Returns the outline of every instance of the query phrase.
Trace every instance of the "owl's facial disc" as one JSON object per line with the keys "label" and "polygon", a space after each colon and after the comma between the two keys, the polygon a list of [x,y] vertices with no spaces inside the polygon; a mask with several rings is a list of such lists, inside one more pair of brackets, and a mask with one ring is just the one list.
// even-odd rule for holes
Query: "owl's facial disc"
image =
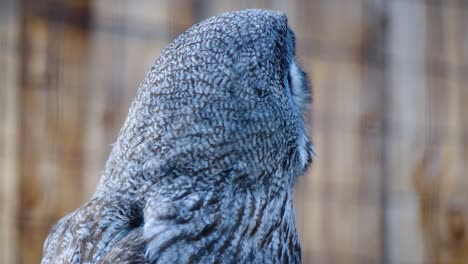
{"label": "owl's facial disc", "polygon": [[306,77],[305,72],[300,69],[295,60],[294,59],[290,65],[289,71],[288,80],[293,101],[296,107],[304,113],[308,110],[310,102],[310,95]]}
{"label": "owl's facial disc", "polygon": [[[303,121],[305,118],[305,114],[308,112],[311,98],[310,93],[307,77],[305,73],[298,65],[294,59],[290,65],[289,69],[288,78],[288,83],[293,103],[302,116]],[[301,165],[305,170],[309,165],[312,161],[312,157],[316,154],[315,153],[312,142],[307,134],[306,129],[304,124],[298,132],[298,147]]]}

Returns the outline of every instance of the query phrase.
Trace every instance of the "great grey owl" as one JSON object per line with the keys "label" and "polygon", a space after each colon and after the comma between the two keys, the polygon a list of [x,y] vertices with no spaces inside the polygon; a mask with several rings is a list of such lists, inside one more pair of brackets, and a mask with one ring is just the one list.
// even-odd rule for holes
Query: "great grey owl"
{"label": "great grey owl", "polygon": [[306,132],[304,115],[310,99],[306,76],[296,62],[294,32],[288,28],[286,16],[282,13],[263,10],[243,10],[219,15],[196,24],[174,40],[159,56],[142,82],[107,162],[95,194],[89,202],[57,223],[45,242],[42,263],[300,263],[301,249],[295,225],[295,215],[293,207],[293,187],[298,176],[302,175],[311,162],[313,152],[311,142]]}

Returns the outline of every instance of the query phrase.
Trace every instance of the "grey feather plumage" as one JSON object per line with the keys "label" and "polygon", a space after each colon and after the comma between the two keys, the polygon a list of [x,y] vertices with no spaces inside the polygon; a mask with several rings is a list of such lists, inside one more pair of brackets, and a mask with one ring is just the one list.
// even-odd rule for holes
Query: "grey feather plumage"
{"label": "grey feather plumage", "polygon": [[57,223],[45,242],[43,263],[300,263],[301,254],[293,207],[293,188],[297,177],[303,174],[312,158],[312,145],[306,133],[304,118],[309,98],[306,76],[296,63],[294,34],[288,27],[285,14],[262,10],[246,10],[219,15],[197,24],[175,39],[156,60],[140,87],[106,165],[96,192],[89,202]]}

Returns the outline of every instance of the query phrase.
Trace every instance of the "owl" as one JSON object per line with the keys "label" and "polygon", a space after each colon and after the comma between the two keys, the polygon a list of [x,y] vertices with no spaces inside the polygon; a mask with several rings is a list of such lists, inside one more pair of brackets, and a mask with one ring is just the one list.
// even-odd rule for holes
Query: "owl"
{"label": "owl", "polygon": [[80,208],[61,219],[53,228],[45,242],[42,263],[301,263],[301,250],[295,223],[295,214],[293,206],[293,189],[298,177],[302,175],[311,162],[313,155],[312,143],[306,132],[305,116],[310,99],[307,77],[298,64],[295,54],[295,35],[288,25],[284,13],[265,10],[245,10],[221,14],[198,23],[176,38],[158,57],[141,84],[106,164],[94,196]]}

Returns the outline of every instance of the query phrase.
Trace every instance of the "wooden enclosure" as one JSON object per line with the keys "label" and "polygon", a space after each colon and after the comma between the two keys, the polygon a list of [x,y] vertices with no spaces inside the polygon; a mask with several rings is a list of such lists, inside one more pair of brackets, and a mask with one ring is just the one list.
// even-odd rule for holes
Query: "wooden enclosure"
{"label": "wooden enclosure", "polygon": [[198,21],[226,11],[257,7],[285,11],[297,36],[298,59],[308,72],[313,84],[314,101],[310,118],[310,129],[318,154],[309,173],[298,181],[296,192],[297,222],[303,247],[303,263],[332,263],[459,264],[468,262],[468,4],[465,0],[304,0],[285,1],[265,0],[245,1],[93,0],[1,0],[0,8],[0,263],[39,263],[42,253],[42,244],[51,227],[57,220],[89,199],[94,191],[102,169],[140,82],[161,50],[179,34]]}

